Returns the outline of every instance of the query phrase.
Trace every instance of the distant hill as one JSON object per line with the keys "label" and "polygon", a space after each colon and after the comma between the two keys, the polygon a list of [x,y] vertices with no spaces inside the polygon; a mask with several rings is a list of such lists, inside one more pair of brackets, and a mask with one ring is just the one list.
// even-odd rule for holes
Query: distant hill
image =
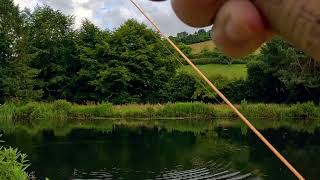
{"label": "distant hill", "polygon": [[208,40],[210,41],[200,42],[202,43],[197,43],[189,45],[192,49],[192,53],[195,54],[199,53],[204,49],[212,50],[216,47],[212,40]]}

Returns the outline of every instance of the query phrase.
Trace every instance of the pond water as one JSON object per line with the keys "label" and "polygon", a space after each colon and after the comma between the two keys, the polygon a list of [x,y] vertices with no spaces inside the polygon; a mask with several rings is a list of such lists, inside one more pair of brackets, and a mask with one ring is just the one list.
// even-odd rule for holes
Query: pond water
{"label": "pond water", "polygon": [[[42,129],[29,126],[18,126],[12,129],[2,131],[5,144],[15,147],[27,154],[32,166],[28,169],[38,180],[47,177],[52,180],[77,179],[130,179],[134,180],[151,179],[270,179],[296,179],[292,175],[256,137],[242,125],[231,121],[210,121],[188,120],[128,121],[95,122],[90,122],[91,125],[85,125],[80,122],[75,122],[68,126]],[[320,161],[320,129],[315,125],[304,128],[302,124],[291,127],[287,124],[265,123],[261,120],[257,125],[264,126],[261,131],[300,172],[308,179],[319,179],[320,175],[319,167]]]}

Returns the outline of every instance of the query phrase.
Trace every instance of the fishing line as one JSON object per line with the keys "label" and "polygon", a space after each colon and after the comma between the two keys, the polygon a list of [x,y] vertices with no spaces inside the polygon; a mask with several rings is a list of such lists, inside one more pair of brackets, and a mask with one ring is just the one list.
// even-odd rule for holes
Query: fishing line
{"label": "fishing line", "polygon": [[193,63],[172,41],[164,34],[156,24],[134,0],[130,0],[131,2],[142,14],[152,25],[159,33],[163,38],[169,42],[172,46],[185,60],[203,79],[211,88],[233,111],[255,134],[274,154],[298,179],[303,180],[305,179],[286,159],[259,131],[238,109],[234,106],[222,92],[207,78]]}

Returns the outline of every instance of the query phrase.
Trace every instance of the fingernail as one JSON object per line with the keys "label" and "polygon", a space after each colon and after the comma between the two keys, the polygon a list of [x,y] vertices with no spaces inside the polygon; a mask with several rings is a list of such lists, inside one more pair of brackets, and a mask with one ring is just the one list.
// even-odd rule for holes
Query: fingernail
{"label": "fingernail", "polygon": [[235,23],[235,22],[231,17],[230,20],[226,23],[225,30],[226,35],[229,40],[236,42],[241,42],[249,40],[250,38],[254,36],[254,32],[250,30],[247,26],[243,24],[239,24]]}

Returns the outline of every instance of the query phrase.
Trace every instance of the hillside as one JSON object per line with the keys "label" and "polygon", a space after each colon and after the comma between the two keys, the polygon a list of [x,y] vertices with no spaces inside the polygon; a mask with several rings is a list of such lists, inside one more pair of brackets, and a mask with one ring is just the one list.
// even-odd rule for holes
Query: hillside
{"label": "hillside", "polygon": [[213,49],[216,47],[212,40],[208,40],[210,41],[200,42],[202,43],[197,43],[189,45],[192,49],[192,53],[194,54],[199,53],[204,49],[212,50]]}

